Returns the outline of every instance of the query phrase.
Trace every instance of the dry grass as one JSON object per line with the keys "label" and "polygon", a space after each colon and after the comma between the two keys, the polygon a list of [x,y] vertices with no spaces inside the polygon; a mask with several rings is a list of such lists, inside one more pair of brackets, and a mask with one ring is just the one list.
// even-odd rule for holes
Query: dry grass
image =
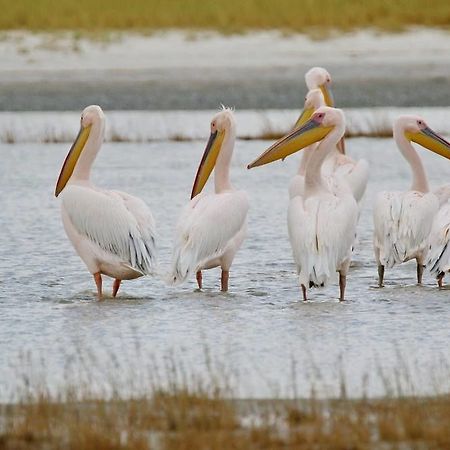
{"label": "dry grass", "polygon": [[[123,366],[110,355],[114,364],[103,376],[94,354],[76,352],[77,356],[67,368],[66,385],[58,393],[50,392],[45,359],[35,360],[31,354],[22,355],[16,377],[22,380],[22,388],[13,403],[0,405],[0,450],[203,450],[242,449],[361,450],[421,450],[450,449],[450,394],[437,394],[431,398],[401,394],[410,383],[409,370],[399,356],[399,368],[395,373],[395,383],[380,368],[378,374],[385,387],[386,397],[376,399],[347,399],[345,380],[341,378],[341,398],[326,400],[316,398],[313,389],[309,398],[293,400],[278,399],[264,400],[234,400],[235,384],[232,373],[225,367],[212,361],[208,349],[205,348],[206,374],[199,377],[186,368],[178,356],[168,354],[162,367],[149,356],[141,353],[137,340],[138,366],[149,368],[140,374],[130,360]],[[100,376],[109,389],[99,390],[92,387]],[[120,383],[132,388],[127,395],[121,394]],[[135,378],[141,381],[146,389],[132,385]],[[297,382],[296,366],[293,362],[292,375]],[[128,370],[130,378],[121,376]],[[322,379],[318,368],[317,380]]]}
{"label": "dry grass", "polygon": [[94,400],[87,397],[80,400],[77,395],[67,395],[64,400],[54,400],[46,394],[26,399],[18,404],[0,406],[0,449],[8,450],[34,449],[38,450],[69,449],[102,450],[125,449],[197,449],[321,449],[334,450],[397,449],[450,449],[450,397],[419,398],[413,397],[370,400],[342,400],[327,401],[312,399],[298,401],[278,400],[256,401],[240,401],[227,399],[220,390],[205,390],[201,388],[173,387],[169,389],[156,391],[152,395],[126,400]]}
{"label": "dry grass", "polygon": [[89,31],[134,30],[148,33],[152,30],[178,28],[190,30],[195,29],[210,29],[225,32],[238,32],[257,29],[281,29],[288,35],[292,32],[308,32],[314,36],[321,36],[333,29],[348,31],[356,28],[371,27],[392,30],[398,30],[411,25],[430,26],[448,28],[450,23],[450,3],[446,0],[434,0],[431,7],[425,7],[422,0],[368,0],[364,2],[353,0],[323,0],[319,3],[311,0],[229,0],[220,2],[215,0],[133,0],[129,2],[118,0],[58,0],[17,0],[13,2],[6,0],[0,0],[0,30],[22,29],[35,30],[82,30]]}

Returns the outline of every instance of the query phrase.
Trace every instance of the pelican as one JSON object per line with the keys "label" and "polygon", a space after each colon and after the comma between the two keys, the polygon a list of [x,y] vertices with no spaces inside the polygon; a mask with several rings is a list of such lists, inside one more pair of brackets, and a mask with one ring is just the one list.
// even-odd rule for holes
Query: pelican
{"label": "pelican", "polygon": [[64,162],[56,185],[55,196],[62,196],[61,208],[63,224],[68,238],[94,278],[97,288],[98,299],[102,299],[102,274],[114,278],[112,296],[116,296],[122,280],[127,280],[154,274],[156,270],[155,237],[155,224],[151,212],[145,203],[138,198],[122,192],[105,190],[94,186],[90,180],[91,167],[104,140],[105,118],[102,109],[95,104],[84,108],[81,117],[81,129]]}
{"label": "pelican", "polygon": [[[229,272],[234,258],[246,235],[246,226],[249,203],[246,192],[235,189],[230,182],[229,173],[236,135],[236,127],[233,112],[225,108],[213,117],[210,126],[210,136],[197,172],[191,195],[191,199],[182,212],[178,221],[173,256],[171,278],[172,282],[177,284],[186,280],[188,276],[195,272],[199,289],[202,289],[202,270],[221,267],[221,291],[228,292]],[[213,169],[215,190],[214,194],[206,194],[202,191]]]}
{"label": "pelican", "polygon": [[305,124],[279,140],[247,167],[250,168],[266,164],[284,158],[293,153],[320,141],[310,157],[305,176],[304,193],[291,199],[288,212],[288,227],[290,240],[302,290],[303,300],[307,300],[307,287],[326,285],[339,272],[340,302],[345,299],[346,276],[349,268],[358,215],[358,206],[347,183],[340,183],[333,192],[321,173],[322,164],[345,133],[345,118],[341,110],[325,106],[319,108]]}
{"label": "pelican", "polygon": [[[342,138],[323,164],[322,173],[328,178],[338,176],[343,178],[348,184],[358,204],[360,203],[364,195],[366,189],[369,176],[369,166],[367,160],[361,159],[356,162],[345,153],[345,149],[344,138]],[[334,102],[331,87],[331,76],[324,68],[318,67],[314,67],[305,74],[305,81],[309,90],[306,96],[304,108],[294,127],[297,128],[304,124],[311,116],[313,112],[321,106],[334,106]],[[293,179],[290,186],[289,191],[290,198],[298,194],[301,195],[303,179],[310,153],[310,149],[306,149],[303,154],[298,173]],[[330,184],[333,180],[329,179]]]}
{"label": "pelican", "polygon": [[379,287],[383,286],[385,267],[391,268],[395,265],[415,258],[417,264],[417,282],[421,284],[425,260],[429,247],[429,237],[432,229],[433,221],[438,211],[439,203],[437,196],[429,190],[428,182],[424,167],[418,154],[410,142],[415,142],[423,147],[450,159],[450,144],[428,127],[423,118],[411,115],[400,116],[394,123],[393,130],[394,139],[400,151],[410,166],[413,176],[412,185],[409,191],[401,192],[382,192],[378,194],[374,209],[374,249],[378,267]]}

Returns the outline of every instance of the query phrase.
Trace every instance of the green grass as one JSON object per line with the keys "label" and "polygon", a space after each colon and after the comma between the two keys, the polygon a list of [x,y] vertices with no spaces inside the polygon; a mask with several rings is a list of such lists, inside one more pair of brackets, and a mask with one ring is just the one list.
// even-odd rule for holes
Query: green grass
{"label": "green grass", "polygon": [[413,25],[448,28],[450,23],[450,2],[446,0],[434,0],[428,4],[420,0],[283,0],[133,0],[127,1],[115,0],[0,0],[0,30],[24,29],[38,31],[71,30],[94,31],[127,30],[142,31],[178,28],[182,29],[215,30],[223,32],[239,32],[258,29],[280,29],[289,32],[315,32],[313,30],[339,30],[346,31],[359,28],[373,27],[385,30],[400,30],[408,26]]}

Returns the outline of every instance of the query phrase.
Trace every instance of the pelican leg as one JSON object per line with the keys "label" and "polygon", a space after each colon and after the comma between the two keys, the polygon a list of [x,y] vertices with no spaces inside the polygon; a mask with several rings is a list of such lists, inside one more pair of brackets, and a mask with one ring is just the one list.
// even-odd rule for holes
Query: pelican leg
{"label": "pelican leg", "polygon": [[445,272],[441,272],[438,276],[437,279],[438,285],[440,289],[443,287],[443,281],[445,274]]}
{"label": "pelican leg", "polygon": [[98,300],[102,300],[102,279],[101,274],[102,273],[98,272],[94,274],[93,274],[97,289]]}
{"label": "pelican leg", "polygon": [[378,286],[381,287],[379,288],[384,287],[384,274],[385,268],[383,265],[379,264],[378,265],[378,279],[379,277]]}
{"label": "pelican leg", "polygon": [[222,270],[221,277],[221,291],[223,292],[227,292],[228,290],[229,272],[230,271]]}
{"label": "pelican leg", "polygon": [[303,301],[307,301],[307,290],[305,285],[303,284],[301,284],[302,293],[303,297]]}
{"label": "pelican leg", "polygon": [[112,297],[116,297],[117,294],[119,290],[121,283],[122,280],[118,279],[115,279],[113,285]]}
{"label": "pelican leg", "polygon": [[199,290],[200,289],[202,289],[202,273],[200,269],[196,274],[196,278]]}
{"label": "pelican leg", "polygon": [[422,278],[423,274],[424,266],[421,262],[422,261],[417,260],[417,280],[418,284],[422,284]]}
{"label": "pelican leg", "polygon": [[346,279],[346,274],[339,272],[339,280],[340,292],[340,296],[339,300],[341,301],[345,301],[345,297]]}

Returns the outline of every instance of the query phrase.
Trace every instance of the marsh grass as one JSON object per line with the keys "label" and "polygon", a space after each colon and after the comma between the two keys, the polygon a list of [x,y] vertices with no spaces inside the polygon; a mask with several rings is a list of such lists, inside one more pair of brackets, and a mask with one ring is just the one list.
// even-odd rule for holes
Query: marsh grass
{"label": "marsh grass", "polygon": [[17,0],[13,2],[6,0],[0,0],[0,30],[23,29],[40,31],[59,30],[82,30],[91,32],[118,30],[132,30],[149,33],[153,30],[178,28],[189,30],[216,30],[226,33],[233,33],[264,29],[279,29],[288,36],[291,32],[307,32],[316,37],[322,37],[332,30],[348,31],[358,28],[373,27],[385,30],[399,30],[412,25],[448,28],[450,23],[450,6],[447,0],[434,0],[432,7],[424,7],[423,1],[417,0],[369,0],[364,2],[353,0],[323,0],[319,3],[308,0],[280,0],[276,2],[269,0],[228,0],[224,2],[212,0],[135,0],[128,2],[117,0],[79,0],[75,2],[71,0]]}
{"label": "marsh grass", "polygon": [[[402,394],[410,381],[405,364],[400,359],[398,372],[391,382],[382,370],[378,375],[385,381],[386,395],[381,398],[348,399],[344,374],[340,378],[340,397],[326,400],[317,398],[312,388],[309,398],[254,400],[236,400],[234,384],[228,381],[233,377],[223,366],[212,363],[209,353],[205,349],[206,376],[198,377],[185,368],[176,355],[169,355],[162,369],[136,348],[140,358],[121,363],[111,354],[111,367],[105,372],[94,369],[95,355],[85,354],[76,358],[68,369],[69,374],[79,369],[79,381],[69,380],[57,393],[46,383],[45,362],[41,359],[37,366],[32,356],[26,355],[21,362],[23,382],[14,402],[0,405],[0,450],[31,450],[82,449],[89,450],[210,449],[325,449],[329,450],[410,449],[450,449],[450,394],[440,394],[430,397]],[[118,384],[125,382],[133,386],[133,377],[146,380],[146,388],[139,390],[132,389],[128,395],[121,394]],[[92,388],[94,376],[102,378],[111,387],[102,393]],[[299,383],[296,364],[292,364],[293,389]],[[138,375],[136,364],[147,367],[149,372]],[[117,373],[126,376],[118,381]]]}
{"label": "marsh grass", "polygon": [[311,399],[298,401],[279,400],[253,401],[227,399],[219,390],[213,393],[199,389],[180,388],[176,390],[155,391],[151,396],[124,400],[117,398],[110,400],[73,400],[69,397],[62,402],[43,395],[19,404],[2,406],[0,412],[3,423],[0,435],[0,448],[5,449],[147,449],[280,449],[293,448],[316,449],[353,449],[398,448],[413,449],[417,448],[436,449],[450,448],[450,397],[420,398],[411,397],[370,400],[350,400],[344,399],[329,401]]}

